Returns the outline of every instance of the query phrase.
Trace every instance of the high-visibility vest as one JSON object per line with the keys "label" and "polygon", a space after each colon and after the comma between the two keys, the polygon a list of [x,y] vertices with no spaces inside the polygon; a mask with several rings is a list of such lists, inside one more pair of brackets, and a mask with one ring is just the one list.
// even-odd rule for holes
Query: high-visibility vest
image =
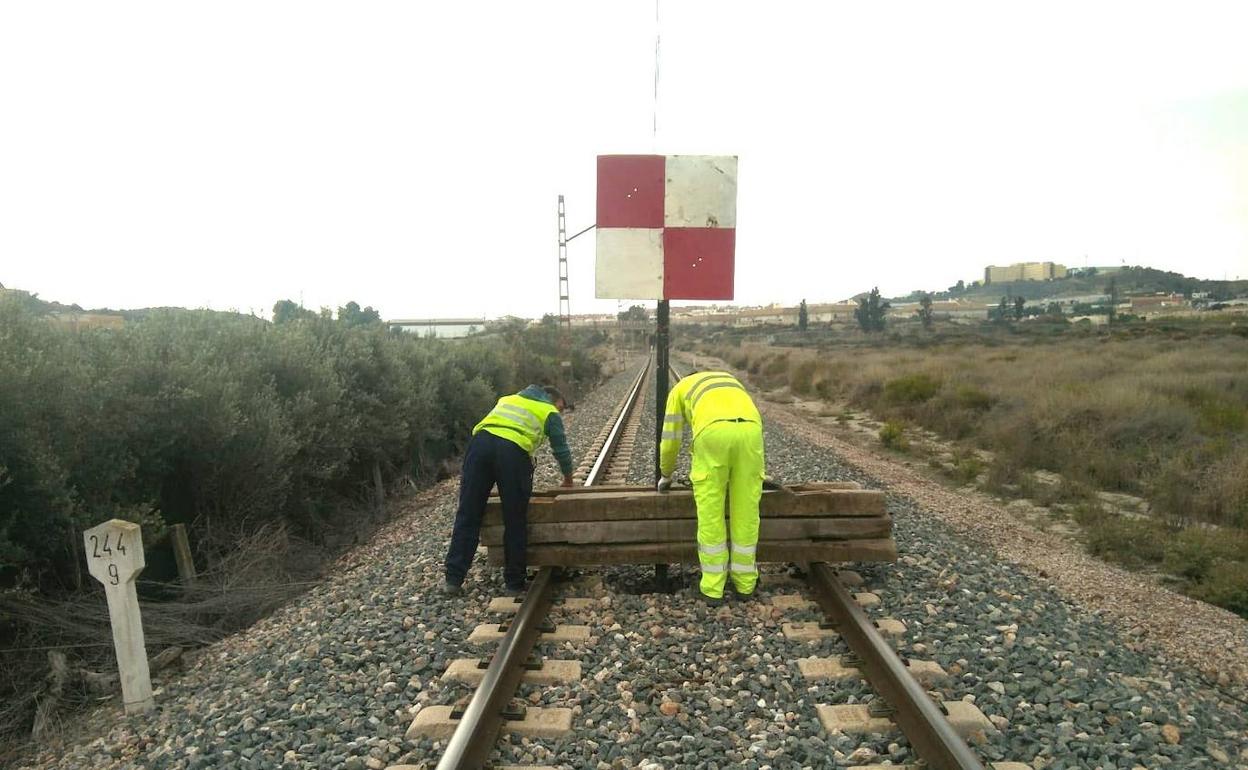
{"label": "high-visibility vest", "polygon": [[531,455],[540,445],[545,437],[545,427],[547,416],[558,411],[554,404],[517,395],[508,395],[499,399],[496,405],[473,429],[473,434],[483,430],[516,443]]}
{"label": "high-visibility vest", "polygon": [[749,394],[736,378],[725,372],[700,372],[681,379],[669,392],[660,438],[660,464],[663,471],[674,469],[676,456],[680,449],[682,433],[686,424],[690,426],[694,440],[708,426],[720,420],[744,420],[761,424],[761,416]]}

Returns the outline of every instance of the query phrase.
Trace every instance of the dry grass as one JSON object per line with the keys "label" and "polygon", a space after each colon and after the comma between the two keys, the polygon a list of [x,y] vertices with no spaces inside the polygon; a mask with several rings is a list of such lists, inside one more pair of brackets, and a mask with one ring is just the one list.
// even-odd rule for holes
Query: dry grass
{"label": "dry grass", "polygon": [[[756,374],[755,380],[769,388],[788,384],[794,393],[868,410],[881,420],[925,427],[968,448],[988,449],[996,457],[987,469],[989,485],[1013,491],[1026,487],[1031,470],[1049,470],[1063,475],[1063,497],[1076,499],[1092,490],[1124,492],[1150,500],[1154,517],[1139,525],[1128,523],[1114,529],[1105,517],[1085,516],[1083,522],[1092,532],[1093,548],[1104,555],[1125,554],[1160,528],[1167,534],[1144,562],[1166,568],[1188,583],[1192,593],[1244,613],[1248,610],[1239,585],[1248,586],[1248,547],[1236,535],[1230,540],[1240,548],[1215,548],[1209,565],[1198,566],[1203,540],[1196,535],[1198,524],[1248,532],[1248,356],[1239,337],[1213,336],[1186,340],[1073,336],[1056,343],[1023,340],[1009,343],[932,345],[921,350],[898,347],[845,347],[814,351],[747,345],[714,353]],[[979,467],[958,468],[962,479],[973,477]],[[1125,537],[1123,527],[1154,527]]]}

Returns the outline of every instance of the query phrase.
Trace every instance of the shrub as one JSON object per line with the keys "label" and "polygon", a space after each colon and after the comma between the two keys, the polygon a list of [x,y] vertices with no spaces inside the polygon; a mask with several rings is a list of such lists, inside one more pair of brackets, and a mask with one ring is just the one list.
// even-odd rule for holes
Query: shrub
{"label": "shrub", "polygon": [[[552,379],[557,369],[556,334],[520,328],[498,340],[455,343],[390,332],[379,324],[349,324],[319,317],[293,318],[275,326],[249,316],[203,311],[155,312],[120,329],[73,332],[56,328],[23,305],[0,296],[0,584],[23,580],[49,589],[71,585],[78,566],[73,550],[82,530],[114,516],[141,522],[150,543],[164,523],[187,522],[197,542],[212,542],[211,530],[245,534],[273,522],[291,527],[292,535],[318,541],[327,530],[352,523],[351,513],[378,467],[386,480],[407,476],[423,480],[462,448],[472,427],[501,392]],[[574,375],[591,381],[597,366],[583,354],[574,358]]]}
{"label": "shrub", "polygon": [[1189,587],[1188,592],[1194,597],[1229,610],[1248,619],[1248,563],[1239,562],[1220,565],[1207,579]]}
{"label": "shrub", "polygon": [[814,390],[814,378],[816,371],[816,362],[807,360],[793,366],[789,379],[790,388],[794,393],[811,394]]}
{"label": "shrub", "polygon": [[1167,572],[1195,581],[1200,581],[1208,577],[1215,561],[1215,552],[1208,536],[1200,530],[1188,530],[1179,533],[1171,540],[1163,559],[1163,565]]}
{"label": "shrub", "polygon": [[904,427],[899,423],[892,421],[888,421],[880,430],[878,435],[881,442],[886,448],[893,449],[899,451],[907,451],[909,447],[908,441],[904,434]]}
{"label": "shrub", "polygon": [[908,405],[921,403],[933,397],[939,390],[942,382],[924,373],[915,373],[892,379],[884,384],[883,393],[884,400],[888,403],[898,405]]}
{"label": "shrub", "polygon": [[974,482],[984,470],[984,464],[974,454],[964,454],[955,458],[954,467],[949,474],[953,479],[965,485]]}
{"label": "shrub", "polygon": [[956,404],[964,409],[979,411],[985,411],[991,408],[995,401],[991,395],[973,386],[964,385],[958,387],[955,396]]}
{"label": "shrub", "polygon": [[1084,527],[1087,548],[1093,554],[1132,568],[1146,567],[1158,564],[1164,559],[1170,533],[1164,526],[1149,520],[1126,519],[1114,514],[1108,514],[1093,506],[1084,504],[1077,507],[1074,512],[1076,521]]}
{"label": "shrub", "polygon": [[783,374],[788,370],[789,364],[789,357],[787,353],[781,353],[770,358],[764,366],[762,370],[763,375],[769,377],[775,377]]}

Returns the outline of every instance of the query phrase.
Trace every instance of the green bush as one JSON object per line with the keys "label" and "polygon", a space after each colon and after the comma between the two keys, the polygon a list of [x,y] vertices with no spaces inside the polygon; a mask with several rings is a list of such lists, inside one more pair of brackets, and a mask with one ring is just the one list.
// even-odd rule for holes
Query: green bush
{"label": "green bush", "polygon": [[885,402],[896,405],[911,405],[921,403],[933,397],[940,390],[941,382],[937,379],[925,373],[914,373],[890,380],[884,384],[883,395]]}
{"label": "green bush", "polygon": [[958,388],[955,395],[957,405],[965,409],[977,411],[985,411],[991,408],[995,401],[993,397],[987,393],[972,386],[963,385]]}
{"label": "green bush", "polygon": [[1190,586],[1187,592],[1194,597],[1229,610],[1248,619],[1248,563],[1239,562],[1219,565],[1205,580]]}
{"label": "green bush", "polygon": [[974,454],[965,454],[955,458],[954,466],[949,475],[955,480],[965,485],[974,482],[984,470],[984,465]]}
{"label": "green bush", "polygon": [[[244,533],[277,521],[291,526],[295,534],[318,541],[326,531],[348,523],[377,466],[387,480],[405,476],[426,481],[462,449],[471,429],[500,393],[551,380],[558,370],[556,331],[511,329],[493,339],[450,342],[389,331],[378,323],[348,323],[305,314],[274,325],[249,316],[201,311],[159,311],[119,329],[72,332],[54,326],[25,304],[0,297],[0,586],[28,578],[32,584],[55,589],[75,573],[74,548],[82,530],[114,516],[141,522],[150,541],[165,523],[188,523],[202,544],[215,532]],[[598,375],[592,360],[580,350],[573,362],[574,376],[589,382]]]}
{"label": "green bush", "polygon": [[1092,554],[1131,568],[1137,568],[1158,565],[1165,557],[1167,544],[1170,534],[1166,527],[1154,521],[1122,518],[1114,514],[1107,514],[1092,506],[1082,505],[1075,508],[1075,518],[1084,528],[1087,547]]}
{"label": "green bush", "polygon": [[886,448],[893,449],[899,451],[907,451],[909,447],[909,443],[904,434],[904,428],[901,424],[894,421],[888,421],[880,430],[878,435],[881,442]]}

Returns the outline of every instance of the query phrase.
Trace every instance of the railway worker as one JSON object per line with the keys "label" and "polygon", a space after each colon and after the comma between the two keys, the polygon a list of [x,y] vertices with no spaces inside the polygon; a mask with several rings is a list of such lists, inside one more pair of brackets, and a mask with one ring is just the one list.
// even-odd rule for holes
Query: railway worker
{"label": "railway worker", "polygon": [[518,393],[501,397],[495,406],[474,428],[463,461],[458,509],[445,563],[444,593],[459,594],[479,543],[480,528],[489,494],[496,483],[501,500],[504,528],[504,582],[507,593],[513,596],[523,592],[526,575],[527,511],[532,490],[533,463],[532,455],[547,437],[563,475],[563,487],[573,486],[572,456],[566,438],[560,411],[570,408],[558,388],[530,385]]}
{"label": "railway worker", "polygon": [[[700,594],[712,601],[722,600],[728,578],[738,596],[752,596],[758,581],[755,554],[759,532],[759,505],[764,477],[764,447],[761,416],[742,384],[729,373],[709,371],[692,374],[678,381],[667,397],[660,449],[661,478],[656,486],[660,492],[669,490],[685,425],[690,426],[692,437],[692,461],[690,477],[697,510],[697,543],[701,571]],[[724,526],[725,494],[729,505],[729,526]]]}

